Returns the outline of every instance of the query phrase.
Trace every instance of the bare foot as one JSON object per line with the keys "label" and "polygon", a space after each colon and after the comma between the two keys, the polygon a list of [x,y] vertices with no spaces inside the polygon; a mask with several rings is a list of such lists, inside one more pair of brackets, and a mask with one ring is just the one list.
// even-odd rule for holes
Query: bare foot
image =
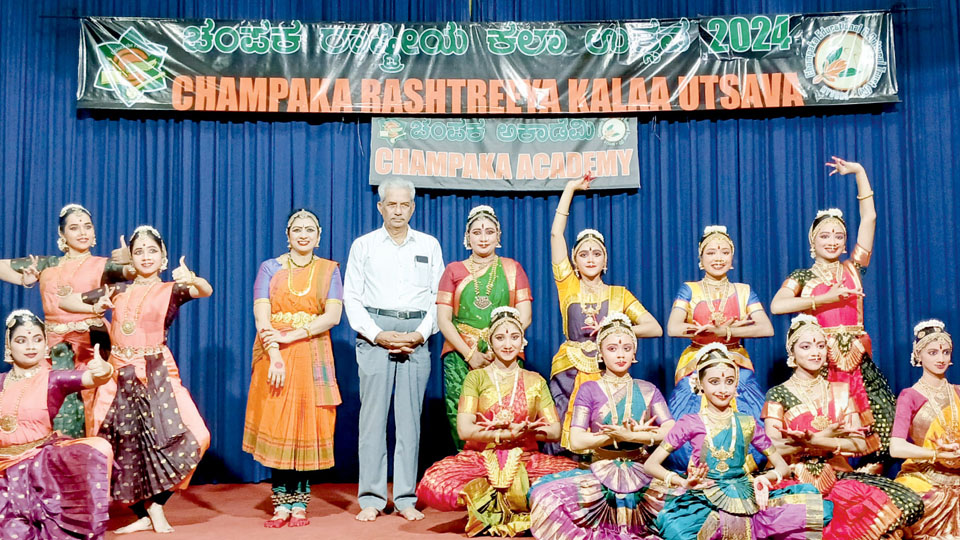
{"label": "bare foot", "polygon": [[147,511],[153,524],[153,530],[157,533],[171,533],[175,531],[166,519],[163,509],[164,506],[154,503],[147,508]]}
{"label": "bare foot", "polygon": [[306,516],[306,510],[301,508],[294,508],[291,515],[289,522],[289,527],[299,527],[306,526],[310,524],[310,520]]}
{"label": "bare foot", "polygon": [[375,521],[380,513],[376,508],[372,507],[363,508],[356,516],[355,519],[359,521],[366,522],[370,522]]}
{"label": "bare foot", "polygon": [[269,520],[265,521],[264,526],[266,528],[280,528],[287,524],[287,520],[290,518],[291,512],[282,507],[275,509],[273,516]]}
{"label": "bare foot", "polygon": [[406,520],[411,521],[416,521],[424,519],[424,514],[416,509],[416,508],[412,506],[399,511],[400,515],[402,515]]}
{"label": "bare foot", "polygon": [[153,530],[151,519],[148,517],[143,517],[126,526],[120,528],[114,531],[114,534],[121,535],[150,530]]}

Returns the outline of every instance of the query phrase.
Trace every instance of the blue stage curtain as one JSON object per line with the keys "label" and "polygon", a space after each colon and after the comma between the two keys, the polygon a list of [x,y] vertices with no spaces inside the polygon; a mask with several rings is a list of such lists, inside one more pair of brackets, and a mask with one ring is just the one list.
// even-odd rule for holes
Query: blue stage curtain
{"label": "blue stage curtain", "polygon": [[[0,203],[0,258],[55,252],[56,212],[67,202],[80,202],[92,211],[98,234],[97,253],[107,253],[139,223],[154,223],[167,238],[172,266],[183,254],[189,266],[214,284],[214,296],[185,305],[169,339],[185,380],[213,434],[213,445],[197,476],[200,481],[258,481],[268,473],[239,450],[254,334],[251,288],[260,261],[285,251],[284,218],[294,205],[318,210],[324,233],[318,253],[344,264],[352,239],[379,226],[375,192],[368,186],[369,122],[363,118],[259,116],[179,117],[175,115],[95,113],[75,110],[78,35],[76,14],[159,17],[393,21],[587,20],[877,8],[882,4],[858,1],[780,2],[642,2],[562,0],[441,0],[305,2],[291,0],[97,1],[42,0],[11,3],[0,14],[0,176],[5,195]],[[903,102],[890,106],[639,117],[641,190],[578,195],[572,207],[568,236],[587,226],[606,234],[610,253],[608,282],[627,285],[664,326],[675,294],[682,281],[699,279],[696,243],[705,224],[726,224],[737,244],[733,279],[752,284],[766,307],[789,271],[809,264],[806,230],[817,209],[834,206],[843,209],[855,231],[857,202],[853,177],[828,177],[824,163],[832,154],[864,163],[874,185],[879,216],[874,256],[866,280],[866,325],[874,340],[875,359],[897,390],[911,384],[920,373],[908,365],[912,325],[921,318],[942,317],[950,330],[960,331],[960,318],[954,310],[960,289],[956,230],[960,147],[960,74],[957,3],[947,0],[930,0],[930,8],[896,15],[897,68]],[[548,235],[557,195],[502,196],[439,192],[418,194],[412,226],[439,237],[447,261],[465,258],[462,223],[473,204],[491,204],[500,215],[504,230],[502,254],[519,259],[532,279],[535,320],[529,333],[528,366],[546,375],[562,334],[549,262]],[[321,479],[355,482],[359,403],[352,334],[345,319],[332,333],[344,404],[339,408],[335,468]],[[450,451],[442,408],[441,368],[438,358],[428,387],[421,461],[425,466]],[[664,338],[643,340],[634,374],[672,390],[672,371],[685,340]],[[777,336],[747,342],[761,383],[776,384],[784,379],[784,337],[789,317],[773,317]],[[40,306],[37,292],[0,284],[0,311]],[[440,340],[431,342],[438,357]]]}

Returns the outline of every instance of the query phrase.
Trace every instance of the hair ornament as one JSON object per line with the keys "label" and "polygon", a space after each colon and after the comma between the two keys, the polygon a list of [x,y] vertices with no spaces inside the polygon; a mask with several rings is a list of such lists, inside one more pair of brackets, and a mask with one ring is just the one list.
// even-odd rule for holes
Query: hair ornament
{"label": "hair ornament", "polygon": [[[495,224],[497,232],[500,233],[501,227],[499,220],[493,208],[487,205],[477,205],[470,210],[466,222],[464,236],[464,247],[469,250],[471,249],[469,239],[469,230],[474,221],[484,217],[491,219]],[[499,240],[496,247],[501,247]]]}

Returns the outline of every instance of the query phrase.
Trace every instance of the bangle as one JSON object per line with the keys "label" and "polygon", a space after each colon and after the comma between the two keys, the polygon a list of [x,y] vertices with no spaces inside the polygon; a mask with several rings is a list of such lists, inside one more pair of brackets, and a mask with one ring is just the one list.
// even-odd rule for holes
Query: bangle
{"label": "bangle", "polygon": [[931,460],[931,463],[936,463],[936,462],[938,458],[938,451],[935,449],[933,449],[933,456]]}
{"label": "bangle", "polygon": [[728,326],[727,325],[726,332],[726,340],[729,342],[731,340],[732,336],[732,331],[730,327]]}
{"label": "bangle", "polygon": [[25,288],[31,289],[31,288],[35,287],[37,282],[35,282],[30,285],[26,285],[24,281],[25,276],[22,272],[21,275],[21,285]]}
{"label": "bangle", "polygon": [[816,310],[816,301],[814,296],[812,296],[810,297],[811,301],[811,305],[810,309],[812,310]]}
{"label": "bangle", "polygon": [[675,472],[672,471],[668,472],[663,481],[665,485],[669,488],[673,485],[672,480],[673,476],[680,476]]}
{"label": "bangle", "polygon": [[555,213],[561,215],[565,216],[569,216],[569,212],[563,212],[558,209],[557,209]]}
{"label": "bangle", "polygon": [[841,455],[842,453],[841,444],[843,443],[838,442],[837,445],[835,452],[837,455]]}
{"label": "bangle", "polygon": [[501,439],[500,434],[501,430],[497,429],[499,430],[495,430],[494,435],[494,440],[495,444],[499,445],[501,443]]}
{"label": "bangle", "polygon": [[279,343],[274,342],[266,346],[265,350],[277,349],[281,348],[280,347]]}
{"label": "bangle", "polygon": [[857,198],[859,200],[865,200],[871,197],[873,197],[874,193],[875,192],[871,191],[869,193],[862,195],[858,195]]}
{"label": "bangle", "polygon": [[774,484],[775,485],[779,484],[783,479],[783,477],[781,473],[780,473],[775,468],[773,472],[776,474],[776,480]]}

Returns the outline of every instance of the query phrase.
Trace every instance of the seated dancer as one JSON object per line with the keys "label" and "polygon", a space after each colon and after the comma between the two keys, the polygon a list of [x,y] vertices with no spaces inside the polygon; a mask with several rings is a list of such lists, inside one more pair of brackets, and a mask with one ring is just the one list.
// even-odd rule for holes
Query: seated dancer
{"label": "seated dancer", "polygon": [[243,450],[251,454],[258,463],[271,468],[273,515],[263,526],[270,528],[306,526],[310,523],[305,515],[311,492],[308,472],[334,467],[334,435],[337,406],[342,402],[336,379],[333,351],[329,330],[340,322],[342,307],[342,286],[338,263],[314,256],[314,251],[319,243],[321,231],[317,215],[305,209],[297,209],[287,219],[288,252],[262,262],[254,287],[254,315],[258,334],[254,344],[252,370],[244,427]]}
{"label": "seated dancer", "polygon": [[164,514],[163,507],[175,489],[185,489],[210,441],[210,435],[188,391],[182,386],[177,365],[166,343],[167,332],[183,304],[193,299],[211,296],[213,289],[209,283],[189,270],[181,257],[180,266],[173,271],[173,282],[163,282],[159,274],[167,267],[167,249],[158,231],[151,226],[138,226],[129,240],[132,263],[137,275],[132,283],[104,287],[83,293],[73,293],[61,299],[60,306],[67,311],[91,313],[101,318],[107,309],[113,309],[110,362],[117,369],[113,379],[98,390],[94,407],[94,430],[111,444],[116,457],[111,492],[113,499],[130,505],[138,520],[114,532],[122,534],[152,529],[160,534],[173,531]]}
{"label": "seated dancer", "polygon": [[463,246],[473,252],[466,260],[449,263],[442,274],[437,297],[437,324],[445,339],[442,355],[446,409],[453,440],[458,450],[464,447],[457,434],[458,403],[464,379],[470,370],[482,368],[491,362],[493,357],[488,345],[488,329],[492,309],[503,306],[517,307],[525,330],[531,322],[531,307],[532,297],[527,276],[521,265],[513,259],[499,256],[496,251],[500,244],[501,230],[499,221],[492,207],[481,205],[473,208],[468,214]]}
{"label": "seated dancer", "polygon": [[553,359],[550,380],[550,389],[563,425],[560,445],[547,445],[547,452],[557,454],[569,448],[569,430],[571,415],[568,405],[575,397],[577,387],[585,381],[599,379],[600,375],[595,338],[601,321],[608,313],[621,312],[631,319],[633,332],[638,338],[662,336],[662,327],[626,287],[605,284],[602,279],[607,267],[608,255],[603,235],[592,229],[585,229],[578,234],[571,254],[574,263],[568,258],[567,245],[564,234],[572,198],[576,191],[588,190],[593,178],[589,174],[583,178],[568,181],[560,199],[551,229],[551,255],[566,342],[561,345]]}
{"label": "seated dancer", "polygon": [[662,482],[652,480],[642,469],[650,448],[658,443],[675,423],[659,390],[651,382],[630,378],[629,369],[636,360],[636,337],[632,330],[632,321],[621,313],[610,313],[602,324],[596,340],[606,369],[599,380],[585,382],[580,388],[573,406],[570,440],[572,450],[592,452],[593,461],[587,469],[576,469],[542,477],[530,491],[532,533],[537,538],[555,540],[598,540],[611,538],[632,539],[645,538],[650,532],[647,526],[662,507],[668,491]]}
{"label": "seated dancer", "polygon": [[895,458],[906,459],[896,481],[920,495],[923,502],[923,515],[909,530],[909,536],[918,540],[960,540],[960,385],[951,384],[946,378],[946,371],[952,363],[952,339],[941,321],[929,320],[917,324],[914,329],[914,341],[911,364],[916,367],[922,367],[922,375],[914,385],[903,390],[899,395],[891,442],[891,455]]}
{"label": "seated dancer", "polygon": [[[740,369],[737,396],[731,405],[735,410],[749,414],[759,420],[764,398],[754,374],[753,364],[741,342],[742,338],[773,336],[773,328],[757,296],[747,284],[729,282],[727,275],[733,267],[734,244],[725,227],[714,225],[705,227],[699,243],[699,265],[706,275],[700,281],[684,283],[677,294],[667,325],[668,336],[689,338],[691,343],[680,356],[675,373],[675,387],[669,398],[670,411],[678,418],[701,410],[702,397],[693,393],[689,381],[696,367],[693,359],[699,349],[705,345],[718,342],[724,344]],[[670,457],[669,463],[674,470],[685,472],[691,451],[688,445],[675,450]],[[754,459],[760,462],[763,455],[751,448]]]}
{"label": "seated dancer", "polygon": [[[738,386],[739,367],[722,344],[714,343],[702,347],[695,357],[697,369],[691,380],[697,392],[706,395],[705,403],[698,414],[690,414],[680,418],[645,464],[645,472],[670,486],[677,485],[686,489],[685,494],[667,500],[654,523],[663,540],[680,540],[733,538],[783,540],[801,540],[818,537],[830,519],[832,504],[824,502],[816,488],[808,484],[798,484],[774,491],[770,488],[791,473],[790,469],[765,433],[757,428],[754,417],[733,410],[730,405]],[[688,442],[692,443],[693,450],[687,479],[665,469],[662,464],[668,454]],[[756,468],[748,449],[751,444],[761,451],[774,468],[758,476],[749,475]]]}
{"label": "seated dancer", "polygon": [[872,359],[871,339],[864,329],[863,285],[862,280],[870,260],[877,216],[871,187],[863,166],[834,157],[827,166],[834,168],[830,175],[855,173],[858,192],[860,223],[855,247],[850,257],[841,262],[840,256],[846,252],[847,229],[840,209],[819,211],[809,230],[810,255],[815,261],[812,267],[793,271],[771,301],[771,311],[775,314],[798,313],[802,312],[815,316],[827,336],[828,382],[846,382],[857,408],[864,413],[863,426],[872,428],[879,436],[880,450],[870,458],[883,461],[888,453],[889,439],[895,413],[896,401],[889,384]]}
{"label": "seated dancer", "polygon": [[[104,257],[92,256],[90,249],[96,245],[96,232],[88,210],[79,204],[68,204],[59,211],[57,246],[64,254],[52,256],[31,256],[22,258],[0,260],[0,280],[30,288],[38,283],[43,309],[50,357],[42,360],[56,370],[86,369],[87,362],[93,358],[93,344],[98,343],[105,352],[110,347],[106,320],[87,313],[76,314],[63,311],[58,304],[60,298],[75,291],[85,291],[104,285],[133,279],[133,268],[124,264],[126,249],[115,250],[113,254],[120,263]],[[70,437],[94,436],[92,410],[95,390],[85,389],[78,394],[68,394],[60,412],[54,420],[54,429]]]}
{"label": "seated dancer", "polygon": [[0,492],[0,537],[8,539],[74,540],[80,538],[103,539],[108,517],[110,471],[113,454],[108,442],[99,438],[68,439],[55,431],[52,422],[65,396],[83,389],[92,389],[110,380],[114,369],[99,357],[99,345],[95,345],[85,370],[52,370],[43,362],[48,351],[43,321],[27,310],[16,310],[7,317],[5,327],[5,362],[13,364],[12,369],[0,375]]}
{"label": "seated dancer", "polygon": [[[919,518],[923,510],[923,504],[913,492],[885,477],[854,472],[848,463],[847,456],[861,456],[874,451],[880,446],[877,434],[864,435],[860,411],[851,397],[848,383],[827,381],[821,374],[827,356],[827,339],[816,319],[803,313],[793,319],[787,337],[788,366],[794,368],[794,373],[786,382],[769,390],[763,413],[767,435],[772,439],[778,451],[793,468],[795,477],[817,487],[825,499],[834,504],[833,521],[824,530],[824,539],[875,540],[888,536],[899,537],[903,528]],[[795,484],[795,480],[785,480],[774,488]]]}
{"label": "seated dancer", "polygon": [[516,359],[525,346],[523,326],[518,310],[508,307],[494,309],[490,325],[490,345],[495,359],[487,367],[470,371],[466,376],[460,399],[458,421],[459,436],[466,442],[465,450],[432,465],[425,473],[417,489],[417,497],[429,506],[442,510],[468,509],[467,535],[515,536],[531,528],[527,496],[531,482],[543,476],[577,467],[569,458],[543,454],[537,451],[537,441],[558,440],[560,432],[560,424],[545,380],[537,373],[519,368]]}

